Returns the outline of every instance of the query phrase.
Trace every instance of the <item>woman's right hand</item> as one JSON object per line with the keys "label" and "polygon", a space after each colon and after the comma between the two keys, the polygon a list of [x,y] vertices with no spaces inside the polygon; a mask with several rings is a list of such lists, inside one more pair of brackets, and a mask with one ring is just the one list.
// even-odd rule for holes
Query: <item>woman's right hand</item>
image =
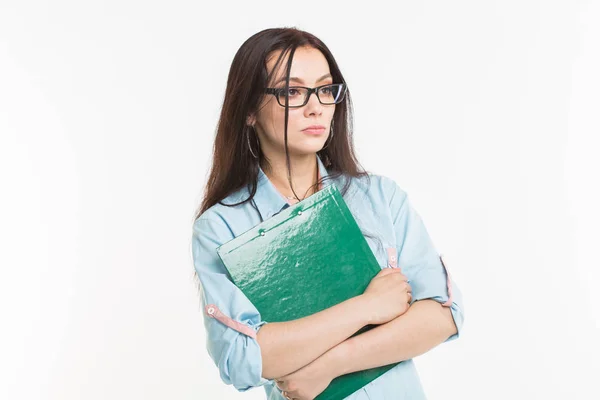
{"label": "woman's right hand", "polygon": [[377,325],[386,323],[405,313],[409,308],[412,297],[412,290],[407,281],[407,277],[403,274],[399,268],[384,268],[372,279],[364,292],[361,296],[366,304],[366,311],[368,315],[369,324],[373,324]]}

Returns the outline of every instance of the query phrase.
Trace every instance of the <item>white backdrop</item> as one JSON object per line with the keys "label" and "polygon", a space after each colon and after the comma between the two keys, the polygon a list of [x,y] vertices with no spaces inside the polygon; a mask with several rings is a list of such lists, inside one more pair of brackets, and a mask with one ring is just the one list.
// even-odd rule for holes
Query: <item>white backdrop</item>
{"label": "white backdrop", "polygon": [[192,222],[209,168],[212,142],[230,63],[243,40],[267,27],[295,26],[315,34],[327,43],[339,62],[354,99],[358,156],[366,170],[394,178],[409,194],[465,296],[465,336],[415,359],[429,399],[598,399],[600,311],[597,305],[600,261],[594,250],[600,239],[598,138],[600,134],[600,5],[598,1],[436,1],[392,3],[369,1],[367,6],[345,2],[218,2],[170,1],[0,1],[0,242],[0,399],[263,399],[263,388],[241,393],[223,384],[206,350],[199,296],[194,285],[190,248]]}

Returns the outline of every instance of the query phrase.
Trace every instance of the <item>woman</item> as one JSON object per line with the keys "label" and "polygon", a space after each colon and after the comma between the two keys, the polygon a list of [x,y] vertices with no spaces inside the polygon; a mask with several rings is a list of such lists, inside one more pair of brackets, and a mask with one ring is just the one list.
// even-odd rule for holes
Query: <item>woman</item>
{"label": "woman", "polygon": [[[240,391],[263,385],[268,399],[312,399],[322,392],[335,377],[352,372],[403,361],[347,399],[425,399],[424,393],[412,359],[441,343],[458,337],[463,319],[460,292],[448,276],[419,216],[411,206],[404,191],[391,179],[360,170],[352,146],[352,119],[350,94],[335,59],[322,41],[305,31],[285,28],[264,30],[250,37],[239,49],[232,63],[214,145],[213,163],[203,201],[194,224],[192,246],[195,269],[200,282],[208,351],[219,369],[222,380]],[[216,248],[329,184],[338,186],[382,268],[363,294],[315,314],[288,322],[263,321],[255,307],[232,282],[216,252]],[[380,325],[368,332],[350,338],[357,330],[370,323]]]}

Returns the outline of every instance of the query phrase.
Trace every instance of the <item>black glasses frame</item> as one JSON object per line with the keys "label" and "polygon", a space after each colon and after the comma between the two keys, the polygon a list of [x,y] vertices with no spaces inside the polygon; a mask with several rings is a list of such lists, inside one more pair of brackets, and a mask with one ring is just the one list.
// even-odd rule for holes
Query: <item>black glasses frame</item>
{"label": "black glasses frame", "polygon": [[[288,89],[294,89],[298,88],[307,89],[308,91],[303,104],[294,106],[290,105],[287,107],[293,108],[297,108],[305,106],[308,102],[313,92],[321,104],[325,105],[329,105],[338,104],[344,99],[347,87],[345,83],[333,83],[319,86],[314,88],[299,86],[289,86]],[[324,87],[333,86],[335,85],[337,86],[341,85],[342,92],[337,102],[331,103],[325,103],[320,99],[318,91]],[[282,104],[279,97],[279,93],[286,90],[285,86],[284,88],[266,88],[265,91],[267,94],[271,94],[275,96],[277,101],[280,106],[285,107],[285,103]]]}

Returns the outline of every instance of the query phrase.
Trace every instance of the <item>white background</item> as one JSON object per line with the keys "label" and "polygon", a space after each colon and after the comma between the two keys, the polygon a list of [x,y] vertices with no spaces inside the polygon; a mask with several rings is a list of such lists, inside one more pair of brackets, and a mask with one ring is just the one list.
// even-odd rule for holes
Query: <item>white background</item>
{"label": "white background", "polygon": [[598,294],[600,260],[594,252],[600,241],[599,147],[600,125],[600,5],[598,1],[436,1],[354,4],[343,2],[224,2],[173,1],[33,2],[2,0],[0,7],[0,325],[0,399],[263,399],[263,388],[241,393],[223,384],[206,350],[199,296],[194,285],[190,248],[191,227],[209,168],[212,142],[230,63],[239,46],[252,34],[269,27],[295,26],[317,35],[329,46],[342,69],[354,99],[358,156],[366,170],[394,178],[408,193],[464,294],[466,317],[463,337],[415,359],[429,399],[598,399],[600,316]]}

